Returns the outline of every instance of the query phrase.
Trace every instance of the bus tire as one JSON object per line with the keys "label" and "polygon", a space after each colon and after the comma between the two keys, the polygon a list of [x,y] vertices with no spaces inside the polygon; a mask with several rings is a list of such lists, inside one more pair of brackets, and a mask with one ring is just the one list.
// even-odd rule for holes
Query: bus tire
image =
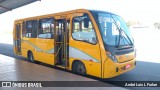
{"label": "bus tire", "polygon": [[86,75],[86,68],[84,64],[82,63],[84,62],[78,61],[76,64],[76,73],[82,75]]}
{"label": "bus tire", "polygon": [[30,50],[28,53],[28,58],[30,62],[35,62],[33,54]]}
{"label": "bus tire", "polygon": [[72,65],[72,72],[75,73],[76,73],[76,66],[78,61],[76,60],[75,60]]}

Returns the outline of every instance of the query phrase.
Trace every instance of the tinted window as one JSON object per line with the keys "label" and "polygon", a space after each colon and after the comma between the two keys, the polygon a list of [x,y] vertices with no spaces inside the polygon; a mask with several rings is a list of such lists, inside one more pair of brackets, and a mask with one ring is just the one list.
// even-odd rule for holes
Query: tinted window
{"label": "tinted window", "polygon": [[54,23],[52,22],[54,22],[53,18],[48,18],[44,19],[41,19],[39,22],[39,30],[38,37],[41,38],[53,38],[54,32]]}
{"label": "tinted window", "polygon": [[72,37],[76,40],[78,40],[88,42],[94,44],[95,44],[97,40],[96,41],[96,36],[95,31],[93,27],[92,23],[88,15],[84,14],[84,16],[74,17],[73,20],[73,28]]}
{"label": "tinted window", "polygon": [[99,28],[101,32],[102,37],[105,44],[111,46],[118,46],[133,45],[133,39],[131,35],[131,33],[128,28],[126,24],[120,16],[108,13],[102,12],[95,12],[97,13],[92,12],[93,15],[97,22]]}
{"label": "tinted window", "polygon": [[32,21],[27,21],[26,24],[26,37],[36,38],[37,36],[37,27],[38,25],[37,20],[30,20]]}
{"label": "tinted window", "polygon": [[24,21],[22,24],[22,37],[26,37],[26,23]]}

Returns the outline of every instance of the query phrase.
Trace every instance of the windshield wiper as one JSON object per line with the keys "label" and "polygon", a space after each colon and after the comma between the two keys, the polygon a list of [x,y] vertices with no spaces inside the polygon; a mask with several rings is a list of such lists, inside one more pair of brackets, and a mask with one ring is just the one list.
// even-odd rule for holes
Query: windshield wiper
{"label": "windshield wiper", "polygon": [[[112,17],[112,15],[111,16],[114,21],[114,23],[115,24],[119,32],[119,34],[120,36],[119,36],[118,45],[117,46],[118,48],[120,48],[120,42],[122,37],[123,38],[123,41],[125,39],[128,42],[129,46],[131,46],[132,47],[133,44],[129,36],[128,36],[124,30],[121,29],[121,27],[118,27],[118,26],[114,18]],[[124,36],[125,33],[126,37]],[[122,33],[124,33],[122,36]],[[125,40],[124,43],[125,43]],[[126,38],[126,37],[128,37]],[[128,41],[129,40],[129,41]]]}
{"label": "windshield wiper", "polygon": [[[119,30],[120,30],[122,36],[123,36],[123,38],[125,38],[126,40],[130,45],[133,45],[132,41],[131,41],[130,37],[126,34],[126,32],[120,28]],[[126,35],[126,37],[124,35],[122,35],[123,32]],[[128,40],[130,40],[128,41]],[[126,38],[127,37],[127,38]],[[129,42],[130,42],[130,43]]]}
{"label": "windshield wiper", "polygon": [[[125,31],[120,28],[117,27],[119,31],[119,36],[120,34],[117,47],[120,48],[120,45],[121,37],[124,41],[125,39],[124,44],[125,42],[126,41],[127,41],[129,46],[132,46],[133,44],[130,38],[126,33]],[[124,36],[124,34],[125,34],[125,35]],[[126,36],[126,37],[125,38],[125,36]]]}

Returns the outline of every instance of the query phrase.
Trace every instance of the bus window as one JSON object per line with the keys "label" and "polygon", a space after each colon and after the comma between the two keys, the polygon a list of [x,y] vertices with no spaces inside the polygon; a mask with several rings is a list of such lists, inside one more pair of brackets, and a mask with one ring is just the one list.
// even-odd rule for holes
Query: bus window
{"label": "bus window", "polygon": [[26,37],[26,25],[25,21],[23,21],[22,26],[22,37]]}
{"label": "bus window", "polygon": [[88,15],[83,15],[85,16],[74,17],[73,20],[73,30],[72,35],[73,39],[87,42],[94,44],[96,44],[97,40],[96,41],[96,36],[92,23],[89,18]]}
{"label": "bus window", "polygon": [[54,22],[53,18],[48,18],[44,19],[41,19],[39,22],[40,26],[39,24],[39,30],[38,37],[41,38],[53,38],[54,36],[53,37],[54,33],[54,23],[52,22]]}
{"label": "bus window", "polygon": [[37,20],[30,20],[32,21],[27,21],[26,24],[26,37],[35,38],[37,37],[37,24],[38,26]]}

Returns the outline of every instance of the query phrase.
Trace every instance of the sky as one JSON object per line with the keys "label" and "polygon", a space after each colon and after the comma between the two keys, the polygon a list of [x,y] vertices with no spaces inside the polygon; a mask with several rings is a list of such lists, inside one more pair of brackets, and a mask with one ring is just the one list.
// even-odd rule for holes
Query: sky
{"label": "sky", "polygon": [[137,20],[141,21],[145,23],[158,22],[160,22],[160,0],[42,0],[33,3],[13,10],[0,15],[0,32],[7,31],[11,31],[13,30],[13,26],[14,20],[22,18],[30,17],[35,16],[42,15],[59,12],[77,9],[81,8],[90,9],[107,11],[120,15],[126,22],[130,20]]}

